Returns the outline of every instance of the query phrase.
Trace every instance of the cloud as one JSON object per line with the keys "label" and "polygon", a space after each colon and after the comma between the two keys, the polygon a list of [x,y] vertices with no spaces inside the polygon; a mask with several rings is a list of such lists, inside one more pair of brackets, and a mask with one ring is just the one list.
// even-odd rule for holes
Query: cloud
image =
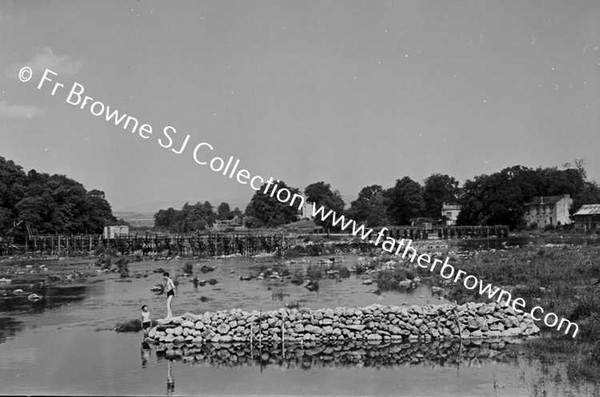
{"label": "cloud", "polygon": [[29,119],[43,115],[44,113],[42,110],[34,106],[26,105],[10,105],[5,101],[0,101],[0,118],[17,119]]}
{"label": "cloud", "polygon": [[40,75],[47,68],[55,72],[60,76],[75,75],[80,71],[83,65],[83,61],[75,59],[67,55],[57,55],[50,47],[44,47],[41,51],[26,62],[12,64],[9,72],[11,77],[16,79],[19,70],[24,66],[28,66],[32,68],[34,75]]}

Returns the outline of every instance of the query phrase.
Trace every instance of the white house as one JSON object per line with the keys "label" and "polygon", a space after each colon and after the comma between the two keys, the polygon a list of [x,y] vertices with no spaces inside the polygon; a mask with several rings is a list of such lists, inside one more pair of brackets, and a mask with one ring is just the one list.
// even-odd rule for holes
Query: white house
{"label": "white house", "polygon": [[451,226],[456,225],[456,222],[461,210],[461,206],[460,205],[456,205],[445,203],[443,203],[443,205],[441,213],[441,217],[446,219],[446,225]]}
{"label": "white house", "polygon": [[529,202],[525,204],[526,209],[525,216],[525,220],[528,226],[536,225],[539,228],[543,228],[546,226],[558,226],[572,223],[569,213],[570,208],[573,202],[569,194],[557,196],[543,196],[535,197]]}
{"label": "white house", "polygon": [[129,226],[125,225],[117,225],[113,226],[105,226],[104,229],[103,235],[104,239],[114,239],[117,237],[124,236],[128,236],[129,234]]}

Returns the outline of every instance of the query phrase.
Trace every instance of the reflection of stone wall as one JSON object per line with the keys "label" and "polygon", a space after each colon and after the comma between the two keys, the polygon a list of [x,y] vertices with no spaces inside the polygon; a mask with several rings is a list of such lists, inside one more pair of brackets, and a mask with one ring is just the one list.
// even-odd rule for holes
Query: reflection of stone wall
{"label": "reflection of stone wall", "polygon": [[515,358],[515,351],[505,348],[505,340],[496,340],[492,342],[477,341],[476,343],[467,341],[433,341],[429,343],[411,342],[384,344],[354,341],[345,343],[322,344],[318,342],[308,342],[304,344],[252,345],[244,342],[195,346],[184,345],[178,346],[161,344],[157,345],[157,356],[197,365],[222,366],[238,366],[271,365],[308,369],[316,367],[347,366],[378,367],[403,364],[414,365],[434,365],[451,366],[459,364],[468,365],[477,365],[489,362],[508,362]]}
{"label": "reflection of stone wall", "polygon": [[317,310],[303,309],[282,309],[266,312],[244,312],[238,309],[194,315],[187,313],[180,317],[173,318],[171,323],[154,327],[149,331],[149,341],[169,343],[188,343],[225,342],[290,341],[303,342],[321,340],[333,341],[366,340],[373,342],[409,340],[498,338],[503,337],[526,336],[540,332],[531,317],[524,313],[518,314],[510,307],[502,307],[494,303],[468,303],[460,306],[446,305],[402,308],[404,307],[374,305],[360,309],[350,308],[322,309]]}

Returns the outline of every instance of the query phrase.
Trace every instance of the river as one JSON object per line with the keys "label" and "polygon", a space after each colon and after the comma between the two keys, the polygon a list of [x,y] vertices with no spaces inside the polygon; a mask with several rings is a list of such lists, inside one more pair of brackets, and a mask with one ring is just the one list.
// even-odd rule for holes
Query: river
{"label": "river", "polygon": [[[410,353],[401,360],[375,360],[376,353],[363,351],[355,362],[341,362],[321,353],[299,359],[287,350],[265,352],[256,347],[256,357],[245,361],[221,359],[220,351],[172,360],[158,354],[152,347],[143,349],[141,333],[118,333],[113,330],[116,323],[139,317],[141,304],[149,305],[153,319],[165,316],[164,297],[155,295],[149,289],[163,279],[153,271],[162,268],[180,276],[185,263],[194,263],[194,272],[201,278],[215,278],[218,284],[195,287],[189,278],[179,277],[178,293],[173,303],[174,314],[238,308],[246,310],[271,310],[294,301],[311,308],[346,306],[364,306],[375,303],[401,305],[441,303],[424,284],[409,293],[386,292],[375,295],[376,286],[363,284],[364,276],[352,276],[345,280],[322,279],[317,293],[287,282],[258,280],[241,281],[240,276],[249,275],[258,265],[270,263],[243,258],[232,258],[205,262],[185,260],[135,262],[128,265],[132,276],[123,280],[118,274],[99,274],[83,283],[48,290],[46,300],[36,304],[4,301],[0,309],[0,394],[154,395],[330,395],[475,396],[585,396],[600,395],[600,388],[597,384],[570,382],[562,362],[549,364],[526,355],[522,344],[502,344],[491,349],[489,344],[468,345],[447,343],[433,348],[426,344],[405,347]],[[343,258],[345,266],[355,264],[360,258],[350,255]],[[199,268],[204,265],[215,267],[213,272],[202,274]],[[306,263],[289,264],[292,269],[310,264]],[[309,258],[313,265],[319,258]]]}

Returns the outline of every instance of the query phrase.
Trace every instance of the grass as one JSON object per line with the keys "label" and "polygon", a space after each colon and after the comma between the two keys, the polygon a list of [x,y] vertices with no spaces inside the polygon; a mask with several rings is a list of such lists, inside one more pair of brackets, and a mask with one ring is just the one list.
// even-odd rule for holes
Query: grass
{"label": "grass", "polygon": [[[553,312],[578,324],[579,332],[574,340],[571,336],[547,327],[540,320],[536,324],[549,336],[536,341],[532,341],[530,345],[536,353],[548,357],[559,355],[566,355],[568,377],[572,380],[584,379],[600,381],[600,298],[600,285],[592,285],[600,276],[600,247],[586,246],[576,247],[526,247],[504,251],[479,252],[469,260],[451,260],[455,268],[462,270],[496,286],[511,292],[513,298],[520,297],[526,300],[527,307],[540,306],[547,312]],[[478,293],[477,289],[469,292],[460,282],[446,285],[447,297],[460,303],[471,301],[489,301]],[[440,277],[436,277],[435,283],[439,283]]]}
{"label": "grass", "polygon": [[401,268],[396,268],[394,269],[390,269],[380,270],[377,274],[376,282],[380,291],[399,290],[399,282],[407,280],[412,280],[416,277],[413,271]]}
{"label": "grass", "polygon": [[115,331],[118,332],[138,332],[142,329],[141,324],[141,320],[139,319],[132,319],[134,320],[129,320],[125,322],[119,323],[116,324]]}

